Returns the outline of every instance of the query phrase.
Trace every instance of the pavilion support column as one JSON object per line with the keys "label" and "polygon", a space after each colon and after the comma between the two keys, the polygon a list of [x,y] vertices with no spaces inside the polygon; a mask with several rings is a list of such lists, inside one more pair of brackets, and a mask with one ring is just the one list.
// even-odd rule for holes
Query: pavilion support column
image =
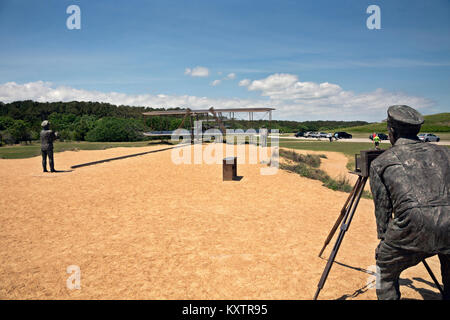
{"label": "pavilion support column", "polygon": [[193,119],[193,115],[190,116],[191,133],[191,144],[195,143],[194,142],[194,132]]}
{"label": "pavilion support column", "polygon": [[270,109],[269,114],[269,135],[270,133],[271,128],[272,116],[272,112]]}

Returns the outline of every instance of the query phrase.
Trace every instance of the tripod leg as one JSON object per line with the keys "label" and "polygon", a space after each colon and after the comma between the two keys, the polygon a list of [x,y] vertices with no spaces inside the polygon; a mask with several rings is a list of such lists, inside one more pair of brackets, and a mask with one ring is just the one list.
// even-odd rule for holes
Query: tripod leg
{"label": "tripod leg", "polygon": [[429,274],[437,287],[440,292],[442,296],[444,296],[444,292],[441,286],[435,276],[431,269],[425,260],[426,259],[422,260],[422,261]]}
{"label": "tripod leg", "polygon": [[341,227],[341,229],[335,244],[333,248],[324,270],[318,284],[316,294],[315,292],[314,300],[317,299],[320,292],[324,285],[332,266],[345,234],[349,227],[357,207],[365,185],[367,180],[367,176],[362,178],[357,181],[356,194],[355,202],[352,203],[353,206],[348,210],[346,215],[343,220]]}
{"label": "tripod leg", "polygon": [[338,227],[341,223],[343,218],[344,218],[348,211],[351,207],[355,198],[356,190],[358,185],[359,185],[361,178],[361,176],[359,176],[357,181],[354,186],[341,211],[339,216],[326,239],[320,252],[318,256],[321,257],[322,254],[333,237]]}

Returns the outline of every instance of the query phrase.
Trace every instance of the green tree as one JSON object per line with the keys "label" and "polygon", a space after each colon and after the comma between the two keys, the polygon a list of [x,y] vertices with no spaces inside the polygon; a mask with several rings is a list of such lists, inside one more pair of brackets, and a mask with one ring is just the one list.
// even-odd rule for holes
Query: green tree
{"label": "green tree", "polygon": [[30,131],[26,122],[22,120],[15,120],[12,126],[11,126],[6,130],[12,137],[15,141],[16,143],[24,141],[30,141],[31,139],[31,135]]}
{"label": "green tree", "polygon": [[86,140],[89,141],[110,142],[129,141],[138,141],[144,139],[141,133],[144,129],[142,123],[134,119],[105,118],[102,118],[96,122],[95,127],[86,134]]}
{"label": "green tree", "polygon": [[14,124],[14,119],[10,117],[6,116],[1,116],[0,119],[0,131],[6,130]]}
{"label": "green tree", "polygon": [[2,143],[5,143],[11,145],[15,143],[15,140],[10,133],[6,130],[5,131],[1,131],[0,134],[1,137],[0,140],[2,140]]}
{"label": "green tree", "polygon": [[66,130],[70,128],[76,119],[76,115],[69,113],[68,114],[62,113],[57,113],[55,112],[50,115],[48,119],[50,122],[52,126],[53,130],[58,131]]}
{"label": "green tree", "polygon": [[72,127],[73,131],[73,139],[77,141],[82,141],[86,140],[86,137],[87,133],[95,127],[97,118],[94,116],[86,115],[84,115],[80,117],[77,117],[77,120],[73,123]]}

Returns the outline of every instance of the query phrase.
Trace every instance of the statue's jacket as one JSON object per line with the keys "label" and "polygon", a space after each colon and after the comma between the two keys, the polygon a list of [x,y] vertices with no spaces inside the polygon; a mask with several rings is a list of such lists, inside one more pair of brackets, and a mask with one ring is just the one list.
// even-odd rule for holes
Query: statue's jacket
{"label": "statue's jacket", "polygon": [[384,152],[370,164],[370,185],[374,199],[378,238],[398,248],[419,252],[450,254],[450,200],[449,196],[450,176],[450,152],[448,148],[429,143],[423,142],[418,139],[409,139],[399,138],[393,146]]}
{"label": "statue's jacket", "polygon": [[54,132],[51,130],[43,130],[40,132],[41,144],[41,150],[46,151],[54,150],[53,149],[53,141],[56,140],[56,136]]}

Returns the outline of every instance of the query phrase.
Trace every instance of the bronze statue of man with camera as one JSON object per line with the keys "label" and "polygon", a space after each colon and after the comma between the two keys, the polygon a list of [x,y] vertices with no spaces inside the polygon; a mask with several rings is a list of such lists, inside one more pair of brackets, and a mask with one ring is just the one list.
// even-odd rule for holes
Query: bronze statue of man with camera
{"label": "bronze statue of man with camera", "polygon": [[379,283],[377,283],[377,293],[378,299],[400,299],[399,280],[400,273],[406,269],[419,263],[426,258],[437,254],[440,258],[442,279],[444,285],[443,294],[444,299],[450,299],[450,152],[448,148],[425,142],[420,141],[417,136],[424,121],[423,116],[413,108],[403,105],[395,105],[388,108],[387,128],[392,147],[384,152],[371,162],[370,169],[370,185],[374,200],[378,236],[380,243],[376,250],[376,262],[379,269]]}
{"label": "bronze statue of man with camera", "polygon": [[50,123],[47,119],[41,123],[42,129],[40,133],[41,145],[41,150],[42,160],[43,172],[48,172],[47,167],[47,157],[49,160],[50,172],[56,172],[54,166],[53,147],[53,143],[58,137],[58,133],[53,132],[50,128]]}

